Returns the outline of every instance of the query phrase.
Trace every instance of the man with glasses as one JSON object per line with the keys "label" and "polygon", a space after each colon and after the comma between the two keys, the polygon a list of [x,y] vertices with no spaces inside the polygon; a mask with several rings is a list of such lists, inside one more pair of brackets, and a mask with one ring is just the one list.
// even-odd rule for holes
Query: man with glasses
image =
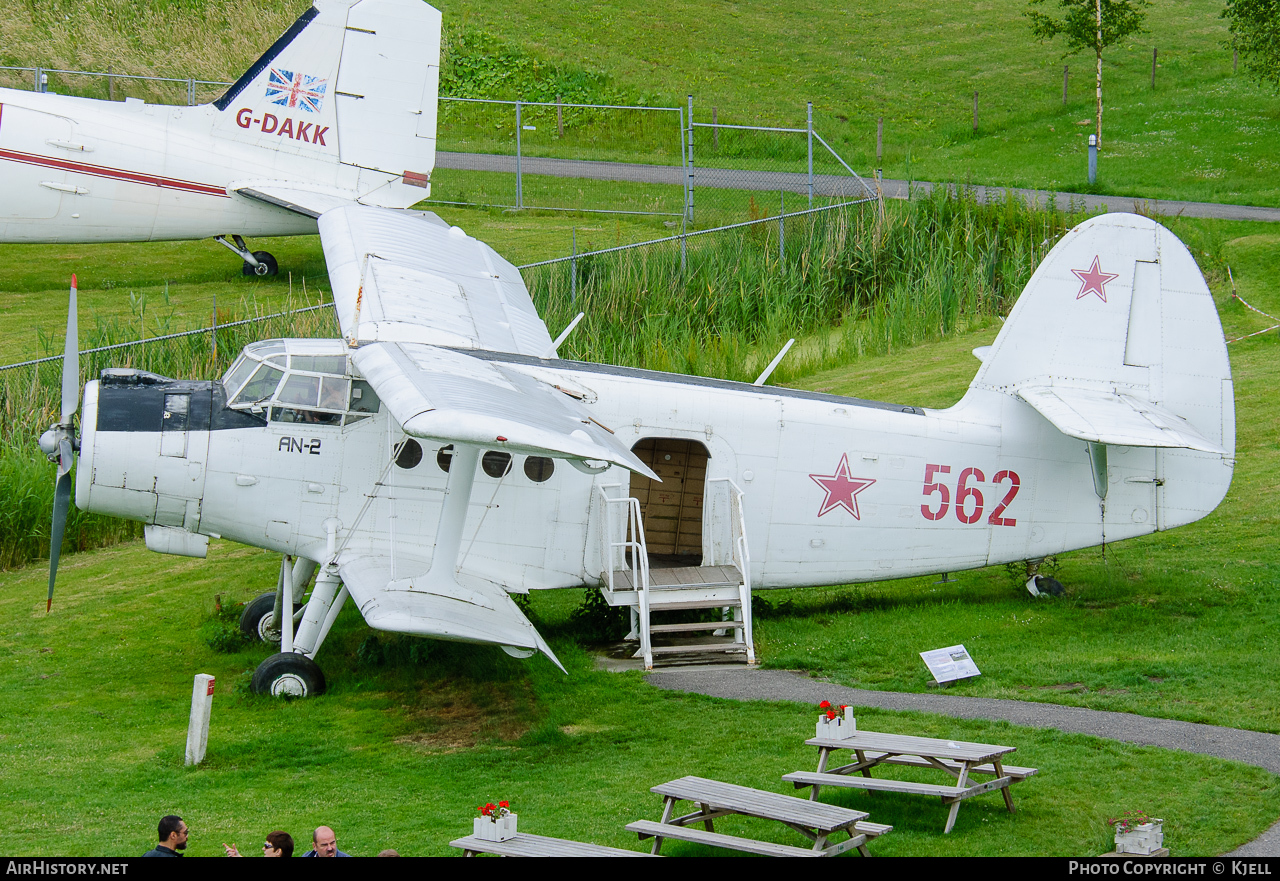
{"label": "man with glasses", "polygon": [[182,851],[187,847],[189,829],[181,817],[174,815],[167,815],[161,819],[158,825],[158,832],[159,842],[157,846],[143,855],[145,857],[183,857]]}
{"label": "man with glasses", "polygon": [[[285,831],[273,831],[266,836],[266,841],[263,845],[264,857],[289,857],[293,855],[294,845],[293,838]],[[223,844],[227,857],[242,857],[234,845],[229,845]]]}

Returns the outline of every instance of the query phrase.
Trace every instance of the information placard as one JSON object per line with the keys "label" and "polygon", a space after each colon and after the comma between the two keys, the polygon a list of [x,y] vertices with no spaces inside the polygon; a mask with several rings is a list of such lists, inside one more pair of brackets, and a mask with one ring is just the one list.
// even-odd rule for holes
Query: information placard
{"label": "information placard", "polygon": [[981,675],[978,669],[963,644],[919,653],[937,683],[949,682]]}

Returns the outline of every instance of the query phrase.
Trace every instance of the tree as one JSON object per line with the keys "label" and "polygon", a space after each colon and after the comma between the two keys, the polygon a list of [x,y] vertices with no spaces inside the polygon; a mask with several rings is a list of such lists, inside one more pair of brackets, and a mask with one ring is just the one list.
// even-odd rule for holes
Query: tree
{"label": "tree", "polygon": [[1231,35],[1228,45],[1239,52],[1244,58],[1245,71],[1253,78],[1264,84],[1274,84],[1280,91],[1280,0],[1228,0],[1221,16],[1229,21],[1229,31]]}
{"label": "tree", "polygon": [[1151,0],[1055,0],[1063,17],[1056,18],[1039,11],[1036,7],[1044,6],[1049,0],[1030,0],[1028,9],[1024,13],[1031,21],[1032,34],[1043,43],[1061,35],[1067,39],[1067,55],[1083,49],[1094,49],[1097,60],[1097,92],[1096,127],[1097,143],[1100,149],[1102,141],[1102,51],[1131,35],[1143,31],[1143,21]]}

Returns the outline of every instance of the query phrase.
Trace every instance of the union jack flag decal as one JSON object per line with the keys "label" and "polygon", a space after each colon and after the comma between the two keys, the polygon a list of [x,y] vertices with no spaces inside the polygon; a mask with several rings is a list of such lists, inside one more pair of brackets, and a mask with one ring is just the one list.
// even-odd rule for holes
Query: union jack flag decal
{"label": "union jack flag decal", "polygon": [[281,69],[271,68],[265,96],[271,103],[292,108],[299,108],[308,112],[319,113],[325,96],[327,80]]}

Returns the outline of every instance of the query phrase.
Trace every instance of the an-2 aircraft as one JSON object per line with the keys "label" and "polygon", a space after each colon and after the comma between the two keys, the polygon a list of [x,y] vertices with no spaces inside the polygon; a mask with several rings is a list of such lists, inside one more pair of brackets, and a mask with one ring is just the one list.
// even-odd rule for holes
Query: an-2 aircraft
{"label": "an-2 aircraft", "polygon": [[[1234,401],[1228,356],[1213,299],[1191,254],[1171,232],[1146,217],[1115,213],[1090,219],[1064,236],[1037,268],[991,347],[975,350],[982,362],[965,396],[948,410],[901,406],[819,393],[560,359],[516,269],[487,246],[439,220],[366,207],[341,207],[318,220],[343,338],[285,339],[250,344],[220,381],[178,381],[133,370],[110,370],[86,385],[79,438],[69,416],[76,408],[75,352],[67,351],[62,420],[41,441],[60,468],[55,537],[65,516],[73,447],[78,447],[77,506],[144,522],[149,548],[202,557],[212,535],[287,554],[296,561],[254,614],[280,623],[281,651],[257,668],[253,687],[265,692],[308,695],[325,687],[315,656],[348,594],[372,628],[554,654],[509,595],[540,589],[601,585],[611,603],[632,606],[647,664],[653,662],[647,617],[658,602],[662,556],[691,573],[719,572],[687,593],[715,599],[715,578],[743,589],[731,627],[750,658],[750,589],[852,583],[1030,560],[1188,524],[1212,512],[1229,488],[1234,466]],[[319,571],[295,632],[287,611]]]}
{"label": "an-2 aircraft", "polygon": [[314,235],[318,215],[338,205],[359,204],[405,209],[428,196],[435,155],[441,13],[420,0],[317,0],[217,101],[197,106],[153,105],[134,98],[120,102],[0,88],[0,243],[113,242],[214,238],[241,257],[245,275],[276,275],[278,263],[268,251],[252,251],[243,236]]}

